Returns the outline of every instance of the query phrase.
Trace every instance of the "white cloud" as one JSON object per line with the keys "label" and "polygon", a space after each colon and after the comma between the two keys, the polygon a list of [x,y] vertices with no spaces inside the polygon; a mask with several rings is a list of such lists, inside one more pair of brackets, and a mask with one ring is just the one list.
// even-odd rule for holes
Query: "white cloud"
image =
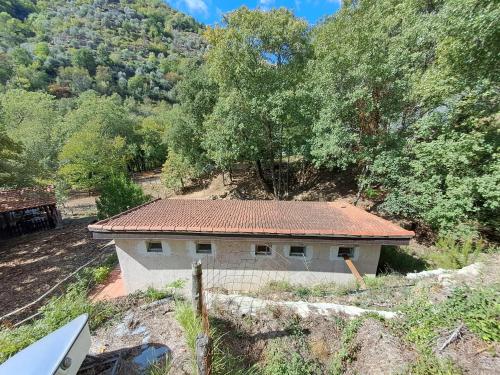
{"label": "white cloud", "polygon": [[209,14],[208,7],[205,1],[203,0],[183,0],[190,11],[196,13],[200,13],[206,16]]}
{"label": "white cloud", "polygon": [[259,4],[262,6],[269,6],[273,5],[273,4],[275,0],[259,0]]}

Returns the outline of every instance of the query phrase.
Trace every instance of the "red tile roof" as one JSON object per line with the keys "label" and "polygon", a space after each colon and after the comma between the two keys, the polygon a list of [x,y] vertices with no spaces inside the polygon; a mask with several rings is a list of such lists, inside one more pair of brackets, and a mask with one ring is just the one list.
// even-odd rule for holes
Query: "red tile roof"
{"label": "red tile roof", "polygon": [[56,200],[54,192],[47,190],[32,188],[24,188],[20,189],[0,190],[0,212],[6,212],[31,208],[47,205],[52,205],[56,204]]}
{"label": "red tile roof", "polygon": [[343,236],[410,238],[414,233],[356,207],[344,202],[265,201],[247,200],[182,200],[167,199],[157,200],[89,226],[89,231],[100,232],[164,232],[177,233],[181,232],[200,233],[282,235],[324,237]]}

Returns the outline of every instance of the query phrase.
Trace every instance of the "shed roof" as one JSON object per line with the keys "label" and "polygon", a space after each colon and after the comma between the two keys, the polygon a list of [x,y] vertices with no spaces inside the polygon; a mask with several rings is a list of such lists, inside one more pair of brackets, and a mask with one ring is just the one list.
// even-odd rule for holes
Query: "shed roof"
{"label": "shed roof", "polygon": [[27,209],[47,205],[52,205],[56,204],[56,198],[54,192],[47,189],[27,188],[18,189],[0,190],[0,212],[6,212]]}
{"label": "shed roof", "polygon": [[157,232],[170,233],[257,235],[277,235],[323,237],[356,237],[410,239],[415,233],[404,229],[399,226],[347,203],[339,201],[331,202],[234,200],[187,200],[165,199],[151,202],[88,226],[89,230],[94,232],[131,233]]}

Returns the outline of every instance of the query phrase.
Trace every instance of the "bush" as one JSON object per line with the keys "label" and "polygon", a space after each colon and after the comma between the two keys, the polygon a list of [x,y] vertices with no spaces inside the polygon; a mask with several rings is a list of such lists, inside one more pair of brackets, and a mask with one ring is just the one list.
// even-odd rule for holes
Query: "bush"
{"label": "bush", "polygon": [[431,255],[430,258],[435,265],[439,267],[453,269],[458,269],[466,266],[474,262],[479,254],[485,249],[485,244],[480,240],[474,240],[471,236],[463,240],[457,240],[450,237],[441,237],[436,243],[436,247],[440,250]]}
{"label": "bush", "polygon": [[98,212],[98,218],[103,219],[117,214],[147,202],[152,197],[144,194],[140,186],[137,185],[124,175],[115,175],[105,182],[102,188],[101,196],[97,199],[96,204]]}

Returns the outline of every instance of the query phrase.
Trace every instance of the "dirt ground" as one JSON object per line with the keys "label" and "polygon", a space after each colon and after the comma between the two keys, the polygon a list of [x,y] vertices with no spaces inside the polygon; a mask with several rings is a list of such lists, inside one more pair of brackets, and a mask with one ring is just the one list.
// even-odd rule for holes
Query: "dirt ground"
{"label": "dirt ground", "polygon": [[[7,240],[0,243],[0,299],[0,316],[12,311],[33,301],[71,273],[97,255],[101,255],[103,259],[115,249],[111,246],[105,249],[101,248],[109,241],[98,241],[91,238],[91,234],[87,231],[87,226],[92,219],[66,219],[62,228],[39,232]],[[26,315],[30,311],[26,311],[21,315]],[[37,305],[35,309],[41,306]]]}
{"label": "dirt ground", "polygon": [[[149,303],[139,300],[131,302],[133,306],[129,309],[118,319],[98,329],[92,333],[90,354],[98,364],[100,358],[107,358],[118,354],[121,360],[118,364],[119,370],[116,375],[128,375],[141,374],[146,367],[153,361],[161,361],[168,358],[172,367],[169,374],[192,374],[191,355],[185,343],[183,331],[174,317],[174,301],[170,298]],[[101,372],[81,371],[79,373],[87,375]],[[134,297],[128,297],[130,302]]]}

